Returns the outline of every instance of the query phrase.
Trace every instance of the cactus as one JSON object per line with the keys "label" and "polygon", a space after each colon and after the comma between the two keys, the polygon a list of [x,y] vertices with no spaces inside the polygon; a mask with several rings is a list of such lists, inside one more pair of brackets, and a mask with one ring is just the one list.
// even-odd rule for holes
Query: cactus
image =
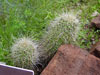
{"label": "cactus", "polygon": [[39,60],[38,55],[37,49],[37,45],[35,43],[34,44],[30,38],[24,38],[26,37],[22,38],[21,38],[16,41],[13,45],[11,49],[11,55],[13,59],[14,65],[18,67],[29,69],[35,70],[36,68],[35,69],[37,61]]}
{"label": "cactus", "polygon": [[42,61],[46,61],[46,59],[49,60],[48,58],[51,58],[57,50],[60,45],[65,44],[73,44],[77,45],[78,41],[77,43],[78,32],[80,32],[80,23],[78,18],[76,17],[78,16],[73,13],[69,13],[71,12],[67,13],[64,13],[60,15],[59,14],[59,18],[58,16],[53,22],[52,20],[49,26],[47,31],[46,32],[43,36],[40,43],[40,47],[39,50],[41,54],[40,53],[40,57]]}

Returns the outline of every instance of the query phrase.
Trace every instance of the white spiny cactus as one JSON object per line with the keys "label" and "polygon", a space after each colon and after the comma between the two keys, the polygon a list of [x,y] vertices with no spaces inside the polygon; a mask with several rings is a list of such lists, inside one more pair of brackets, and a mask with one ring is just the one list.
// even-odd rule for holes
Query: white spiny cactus
{"label": "white spiny cactus", "polygon": [[71,12],[67,13],[64,13],[60,15],[58,16],[60,17],[55,18],[53,22],[52,20],[48,28],[48,32],[47,30],[46,32],[43,36],[40,43],[40,47],[39,50],[41,54],[40,55],[43,60],[47,59],[47,58],[52,56],[57,50],[60,45],[65,44],[77,44],[77,40],[78,34],[80,31],[80,23],[78,18],[76,17],[78,16],[73,13],[69,13]]}
{"label": "white spiny cactus", "polygon": [[13,59],[14,65],[18,67],[30,69],[33,69],[34,71],[35,67],[35,66],[37,62],[39,59],[38,57],[39,55],[37,51],[37,45],[29,38],[21,38],[17,40],[13,45],[11,49],[11,55]]}

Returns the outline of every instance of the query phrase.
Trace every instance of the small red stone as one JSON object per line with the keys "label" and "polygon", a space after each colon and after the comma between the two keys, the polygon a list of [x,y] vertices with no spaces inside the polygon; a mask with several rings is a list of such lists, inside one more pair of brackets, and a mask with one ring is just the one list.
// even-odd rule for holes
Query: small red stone
{"label": "small red stone", "polygon": [[92,19],[91,24],[92,27],[100,28],[100,15],[96,17],[97,18]]}

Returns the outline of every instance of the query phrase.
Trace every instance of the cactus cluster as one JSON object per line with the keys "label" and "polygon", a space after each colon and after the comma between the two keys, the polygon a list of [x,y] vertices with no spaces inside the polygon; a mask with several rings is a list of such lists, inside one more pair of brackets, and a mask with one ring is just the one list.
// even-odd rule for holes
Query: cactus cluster
{"label": "cactus cluster", "polygon": [[35,68],[36,64],[39,59],[39,57],[38,59],[39,53],[37,51],[37,45],[29,38],[24,38],[26,37],[22,38],[21,38],[16,41],[13,45],[11,49],[11,55],[13,59],[14,65],[18,67],[30,69],[35,70]]}
{"label": "cactus cluster", "polygon": [[78,18],[76,17],[78,16],[73,13],[64,13],[60,15],[52,21],[51,22],[49,26],[47,31],[46,32],[43,36],[41,40],[40,44],[39,48],[40,46],[39,50],[41,54],[40,53],[41,58],[43,61],[53,56],[54,54],[57,50],[60,45],[65,44],[71,44],[69,43],[77,45],[75,44],[77,44],[77,40],[78,34],[80,31],[80,22]]}
{"label": "cactus cluster", "polygon": [[[46,31],[46,32],[41,39],[37,48],[37,45],[33,42],[32,41],[32,40],[28,38],[24,38],[18,39],[12,47],[11,50],[11,54],[13,59],[14,65],[20,67],[29,69],[33,69],[35,71],[36,68],[35,67],[37,63],[37,62],[42,64],[42,68],[44,68],[45,67],[47,63],[51,58],[57,50],[60,45],[65,44],[75,44],[79,43],[77,41],[78,34],[80,31],[80,24],[79,20],[75,14],[73,13],[64,13],[60,15],[52,21],[51,22]],[[41,70],[42,72],[42,69]]]}

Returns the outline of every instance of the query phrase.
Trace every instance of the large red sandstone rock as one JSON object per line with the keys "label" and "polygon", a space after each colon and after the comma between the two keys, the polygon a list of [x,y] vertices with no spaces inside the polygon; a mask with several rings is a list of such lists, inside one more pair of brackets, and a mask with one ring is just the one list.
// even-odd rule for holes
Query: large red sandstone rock
{"label": "large red sandstone rock", "polygon": [[96,28],[100,28],[100,15],[98,16],[91,21],[91,26],[95,26]]}
{"label": "large red sandstone rock", "polygon": [[92,46],[91,50],[90,48],[90,53],[99,58],[100,58],[100,41],[98,42]]}
{"label": "large red sandstone rock", "polygon": [[100,59],[95,57],[96,56],[94,56],[90,54],[86,51],[72,45],[62,45],[58,50],[56,54],[53,58],[48,65],[41,74],[42,75],[100,75],[100,70],[99,72],[100,68]]}

